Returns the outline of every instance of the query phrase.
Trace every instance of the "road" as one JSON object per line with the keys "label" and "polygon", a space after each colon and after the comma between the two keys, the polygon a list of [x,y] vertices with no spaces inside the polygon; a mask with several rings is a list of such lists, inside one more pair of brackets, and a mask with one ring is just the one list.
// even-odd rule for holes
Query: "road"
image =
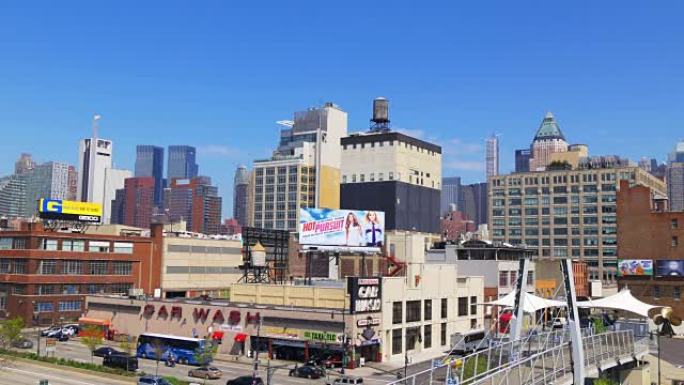
{"label": "road", "polygon": [[38,384],[40,380],[48,380],[50,385],[129,385],[134,383],[134,381],[119,381],[101,377],[96,375],[84,374],[77,372],[38,365],[17,361],[13,361],[3,365],[0,369],[0,385],[34,385]]}
{"label": "road", "polygon": [[[57,342],[54,353],[55,357],[67,358],[81,362],[91,362],[90,352],[77,338],[64,342]],[[174,368],[166,367],[163,361],[159,362],[158,369],[156,360],[141,359],[139,361],[139,369],[149,374],[155,374],[157,370],[160,375],[167,375],[186,380],[193,380],[187,376],[189,369],[194,367],[177,364]],[[240,376],[251,375],[253,371],[252,367],[243,363],[216,360],[211,364],[223,371],[223,378],[219,380],[207,380],[205,384],[225,384],[226,380]],[[285,385],[319,385],[325,383],[324,379],[316,380],[288,377],[289,368],[275,370],[272,384]],[[364,368],[364,382],[373,385],[379,385],[388,383],[396,379],[395,375],[375,371],[369,368]],[[41,337],[41,354],[45,355],[45,339]],[[266,381],[266,373],[262,365],[258,374]],[[102,358],[94,357],[93,362],[97,364],[102,364]],[[35,342],[37,337],[26,335]],[[202,380],[194,379],[201,384]],[[337,374],[331,373],[331,377]],[[13,381],[11,385],[17,385]],[[111,346],[118,349],[116,345]],[[31,382],[32,385],[38,382]]]}

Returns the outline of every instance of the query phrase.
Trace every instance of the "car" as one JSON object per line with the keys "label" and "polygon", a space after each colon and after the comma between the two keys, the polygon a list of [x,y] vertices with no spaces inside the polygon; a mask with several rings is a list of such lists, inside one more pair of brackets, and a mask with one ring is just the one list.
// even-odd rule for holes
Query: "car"
{"label": "car", "polygon": [[295,367],[289,371],[289,376],[304,378],[313,379],[318,379],[322,377],[321,371],[317,367],[313,366],[302,366],[300,367]]}
{"label": "car", "polygon": [[40,334],[43,337],[53,337],[62,331],[62,327],[58,326],[52,326],[47,329],[42,330]]}
{"label": "car", "polygon": [[188,376],[191,377],[201,378],[208,379],[219,379],[222,375],[222,371],[217,368],[213,367],[208,367],[204,366],[204,367],[195,368],[188,371]]}
{"label": "car", "polygon": [[62,333],[67,335],[70,337],[77,335],[79,330],[79,325],[77,324],[67,324],[62,327],[61,330]]}
{"label": "car", "polygon": [[326,381],[326,385],[342,385],[359,384],[363,384],[363,379],[359,377],[345,376],[341,376],[343,377],[335,378],[334,380],[330,380]]}
{"label": "car", "polygon": [[12,343],[12,346],[19,349],[30,349],[34,347],[33,342],[25,338],[20,338]]}
{"label": "car", "polygon": [[147,375],[140,377],[137,383],[139,385],[171,385],[171,383],[162,377],[160,376]]}
{"label": "car", "polygon": [[134,371],[138,370],[138,358],[124,354],[111,354],[103,357],[103,366],[114,368],[117,368],[129,371]]}
{"label": "car", "polygon": [[69,335],[64,333],[65,332],[60,331],[60,332],[56,334],[53,338],[56,338],[58,341],[63,342],[68,341],[70,337]]}
{"label": "car", "polygon": [[340,355],[330,355],[320,361],[320,365],[324,366],[326,368],[342,367],[343,361],[343,357]]}
{"label": "car", "polygon": [[110,347],[106,346],[94,350],[93,355],[99,357],[104,357],[108,355],[117,354],[124,354]]}
{"label": "car", "polygon": [[253,376],[241,376],[227,381],[226,385],[264,385],[264,384],[263,380],[259,377],[253,378]]}

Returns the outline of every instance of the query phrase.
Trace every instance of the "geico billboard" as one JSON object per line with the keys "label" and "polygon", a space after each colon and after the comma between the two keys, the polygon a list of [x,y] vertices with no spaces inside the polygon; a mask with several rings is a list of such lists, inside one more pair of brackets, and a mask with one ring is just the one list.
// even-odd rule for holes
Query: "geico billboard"
{"label": "geico billboard", "polygon": [[301,208],[300,212],[299,243],[303,245],[357,246],[370,247],[382,247],[384,234],[384,212],[369,210],[341,210],[306,208]]}
{"label": "geico billboard", "polygon": [[84,202],[55,199],[44,199],[39,200],[38,210],[40,217],[46,219],[65,220],[69,220],[87,222],[100,222],[102,215],[102,205],[98,203]]}

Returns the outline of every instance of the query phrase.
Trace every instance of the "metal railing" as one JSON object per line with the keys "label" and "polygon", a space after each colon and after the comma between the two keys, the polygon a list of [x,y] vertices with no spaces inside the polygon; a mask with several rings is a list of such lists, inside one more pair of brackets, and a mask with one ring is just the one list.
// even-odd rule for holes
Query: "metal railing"
{"label": "metal railing", "polygon": [[[567,330],[557,330],[551,332],[528,336],[518,341],[509,341],[496,344],[484,350],[458,358],[454,357],[432,368],[391,383],[389,385],[431,385],[435,383],[445,384],[478,385],[482,384],[491,385],[549,384],[565,378],[572,382],[572,366],[569,334]],[[636,352],[644,351],[642,340],[635,340],[633,330],[612,331],[592,336],[588,331],[583,331],[585,367],[616,366],[618,357],[633,357]]]}

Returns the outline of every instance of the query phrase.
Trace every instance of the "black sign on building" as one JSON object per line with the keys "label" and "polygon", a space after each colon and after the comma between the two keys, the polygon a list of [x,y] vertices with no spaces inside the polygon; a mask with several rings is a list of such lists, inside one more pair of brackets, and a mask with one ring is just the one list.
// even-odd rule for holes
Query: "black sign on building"
{"label": "black sign on building", "polygon": [[366,278],[362,277],[348,277],[347,286],[350,296],[350,314],[355,314],[381,312],[382,308],[381,277],[370,277]]}

